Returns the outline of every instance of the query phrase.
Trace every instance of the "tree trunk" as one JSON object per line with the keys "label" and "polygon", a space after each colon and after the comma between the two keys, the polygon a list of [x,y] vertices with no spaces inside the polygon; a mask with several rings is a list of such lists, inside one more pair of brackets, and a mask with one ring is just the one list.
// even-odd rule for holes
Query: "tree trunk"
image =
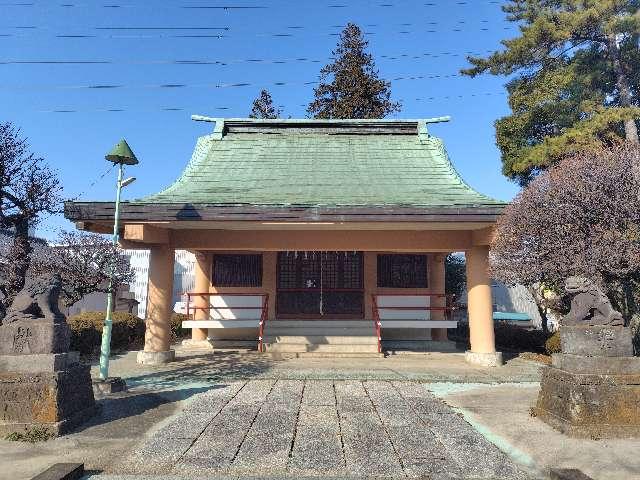
{"label": "tree trunk", "polygon": [[624,318],[625,326],[628,326],[631,319],[637,312],[637,306],[635,300],[634,287],[629,279],[627,279],[622,282],[622,287],[624,294],[626,307],[624,312],[622,312]]}
{"label": "tree trunk", "polygon": [[530,287],[529,291],[533,298],[541,318],[541,326],[543,333],[547,334],[549,333],[548,324],[547,308],[544,305],[544,293],[542,292],[538,296],[538,289],[534,287]]}
{"label": "tree trunk", "polygon": [[[620,100],[621,107],[630,107],[634,106],[633,99],[629,82],[620,58],[620,53],[615,35],[611,34],[608,39],[609,47],[609,55],[611,59],[616,77],[616,84],[619,92]],[[637,144],[640,143],[635,119],[631,118],[624,121],[625,135],[627,141]]]}
{"label": "tree trunk", "polygon": [[17,294],[24,286],[28,268],[30,263],[30,256],[32,249],[29,239],[29,225],[27,220],[20,220],[15,224],[15,228],[12,245],[9,252],[9,256],[12,260],[6,281],[6,296],[2,302],[5,309],[8,309]]}

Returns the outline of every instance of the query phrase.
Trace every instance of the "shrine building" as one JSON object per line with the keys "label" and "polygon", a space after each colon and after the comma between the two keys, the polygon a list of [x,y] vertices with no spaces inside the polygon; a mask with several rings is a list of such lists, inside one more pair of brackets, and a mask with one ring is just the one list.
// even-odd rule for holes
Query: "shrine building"
{"label": "shrine building", "polygon": [[[464,182],[451,163],[442,141],[428,133],[428,124],[447,119],[407,120],[216,119],[196,116],[194,120],[212,122],[213,132],[198,139],[192,158],[178,179],[163,191],[135,200],[120,203],[120,242],[126,249],[149,249],[150,258],[145,345],[137,360],[142,363],[161,363],[172,359],[170,322],[174,273],[174,251],[181,248],[196,253],[195,292],[185,292],[190,318],[183,326],[193,331],[188,345],[222,347],[251,342],[259,351],[298,355],[375,356],[388,349],[452,350],[446,331],[457,326],[452,313],[453,300],[445,294],[445,256],[451,252],[465,252],[468,295],[467,305],[471,349],[465,354],[469,362],[489,366],[501,363],[501,355],[495,351],[491,283],[487,272],[491,231],[505,204],[477,192]],[[64,215],[82,230],[105,233],[113,230],[114,202],[66,202]]]}

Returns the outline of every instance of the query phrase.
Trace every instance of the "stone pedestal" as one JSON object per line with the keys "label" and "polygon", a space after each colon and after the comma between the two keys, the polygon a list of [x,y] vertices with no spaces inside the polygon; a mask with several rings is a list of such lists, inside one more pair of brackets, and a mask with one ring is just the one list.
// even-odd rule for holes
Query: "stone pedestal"
{"label": "stone pedestal", "polygon": [[69,351],[70,339],[70,330],[65,320],[55,323],[49,320],[43,319],[26,319],[4,324],[0,328],[0,355],[21,355],[36,354],[65,353]]}
{"label": "stone pedestal", "polygon": [[93,415],[96,409],[89,366],[78,362],[78,352],[68,352],[70,336],[69,328],[63,316],[59,321],[44,319],[24,319],[1,325],[0,330],[0,436],[15,432],[21,433],[35,427],[44,427],[54,435],[64,434]]}
{"label": "stone pedestal", "polygon": [[72,365],[67,365],[64,370],[44,372],[0,372],[0,435],[26,431],[36,426],[43,426],[56,435],[64,434],[93,415],[96,408],[91,383],[90,366],[77,363]]}
{"label": "stone pedestal", "polygon": [[543,369],[540,392],[534,411],[538,417],[559,431],[575,437],[621,438],[640,436],[640,357],[633,357],[632,336],[628,328],[620,327],[594,326],[590,327],[561,327],[560,334],[563,353],[553,355],[552,365]]}
{"label": "stone pedestal", "polygon": [[560,330],[561,349],[562,353],[590,357],[633,357],[633,347],[632,334],[629,328],[618,326],[563,326]]}

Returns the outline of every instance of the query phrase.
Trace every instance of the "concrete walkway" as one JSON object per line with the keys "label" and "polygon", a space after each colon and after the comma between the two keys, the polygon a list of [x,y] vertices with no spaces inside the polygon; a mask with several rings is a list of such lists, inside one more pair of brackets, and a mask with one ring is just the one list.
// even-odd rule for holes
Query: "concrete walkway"
{"label": "concrete walkway", "polygon": [[189,406],[167,425],[158,431],[122,465],[122,472],[154,474],[259,474],[267,476],[315,476],[397,478],[488,479],[523,479],[527,477],[506,455],[476,431],[447,405],[430,394],[422,384],[410,382],[298,380],[253,380],[225,383],[193,398]]}
{"label": "concrete walkway", "polygon": [[[212,353],[205,351],[191,351],[175,346],[179,361],[160,366],[143,366],[137,364],[135,352],[130,352],[111,363],[110,375],[125,377],[128,385],[134,387],[174,388],[199,387],[212,384],[222,380],[245,379],[353,379],[357,380],[370,379],[400,381],[481,383],[528,382],[538,382],[540,378],[539,364],[518,358],[509,359],[504,367],[496,368],[487,368],[466,364],[463,353],[436,353],[397,355],[384,358],[282,358],[275,355],[229,350]],[[97,375],[97,366],[91,374]]]}

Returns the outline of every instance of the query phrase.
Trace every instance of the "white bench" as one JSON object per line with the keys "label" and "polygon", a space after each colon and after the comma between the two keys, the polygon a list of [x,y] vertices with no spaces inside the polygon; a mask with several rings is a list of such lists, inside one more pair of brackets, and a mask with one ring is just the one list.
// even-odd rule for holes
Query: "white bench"
{"label": "white bench", "polygon": [[200,320],[189,320],[182,323],[183,328],[205,328],[209,329],[222,328],[251,328],[258,327],[263,311],[263,305],[264,299],[263,295],[244,295],[220,294],[211,296],[208,314],[208,318]]}
{"label": "white bench", "polygon": [[[376,303],[378,316],[382,328],[417,329],[434,328],[457,328],[457,321],[445,320],[432,320],[432,310],[427,309],[431,304],[431,296],[427,295],[376,295]],[[414,310],[410,309],[413,307],[417,308]],[[398,307],[402,309],[392,308]]]}

